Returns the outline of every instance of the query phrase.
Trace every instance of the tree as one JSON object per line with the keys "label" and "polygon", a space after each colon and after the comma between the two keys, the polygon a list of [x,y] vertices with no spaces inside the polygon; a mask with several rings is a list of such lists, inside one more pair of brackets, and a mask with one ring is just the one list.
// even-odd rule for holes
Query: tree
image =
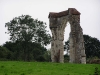
{"label": "tree", "polygon": [[14,42],[8,41],[10,42],[6,42],[4,45],[3,43],[3,47],[7,48],[11,53],[12,56],[11,56],[10,60],[22,60],[23,51],[22,46],[21,44],[20,46],[20,42]]}
{"label": "tree", "polygon": [[7,48],[0,46],[0,60],[9,60],[11,57],[11,50],[10,52]]}
{"label": "tree", "polygon": [[16,17],[12,20],[4,25],[6,26],[4,27],[8,27],[8,35],[9,33],[11,37],[10,40],[14,41],[12,42],[19,41],[23,41],[27,42],[31,41],[35,42],[40,43],[43,45],[46,45],[50,43],[50,38],[51,38],[50,34],[46,33],[48,32],[46,29],[47,26],[45,25],[47,24],[42,21],[40,21],[37,19],[30,18],[32,17],[28,15],[21,15],[23,16]]}
{"label": "tree", "polygon": [[[97,56],[96,57],[100,58],[100,41],[96,38],[94,38],[88,35],[83,35],[84,39],[85,51],[87,59],[88,58],[93,57]],[[69,39],[66,43],[65,41],[65,45],[67,45],[67,49],[69,50]]]}
{"label": "tree", "polygon": [[48,32],[46,29],[47,26],[45,25],[47,24],[42,21],[40,21],[37,19],[30,18],[32,17],[28,15],[21,15],[23,16],[16,17],[12,20],[9,22],[5,24],[5,28],[6,26],[8,28],[8,32],[6,33],[10,34],[11,37],[10,38],[11,41],[14,42],[19,42],[19,46],[20,44],[22,46],[22,50],[24,54],[24,59],[25,61],[29,59],[29,57],[28,57],[31,51],[29,49],[30,46],[29,45],[30,42],[33,42],[38,43],[42,45],[45,45],[50,44],[50,40],[51,38],[50,34],[46,33]]}
{"label": "tree", "polygon": [[[45,61],[45,59],[44,55],[47,51],[47,49],[40,44],[38,43],[32,42],[28,42],[28,50],[27,57],[27,61],[34,61],[32,60],[39,61]],[[21,47],[22,44],[18,42],[9,42],[11,41],[7,42],[2,46],[7,49],[11,52],[12,57],[11,55],[10,58],[10,60],[23,60],[24,58],[24,52],[22,46]],[[8,59],[7,57],[6,59]],[[4,51],[4,53],[5,53],[5,52]],[[41,60],[41,58],[42,58],[42,59]]]}
{"label": "tree", "polygon": [[100,41],[96,38],[86,35],[83,36],[85,41],[84,40],[86,54],[87,58],[91,57],[95,57],[95,56],[99,58],[100,58]]}

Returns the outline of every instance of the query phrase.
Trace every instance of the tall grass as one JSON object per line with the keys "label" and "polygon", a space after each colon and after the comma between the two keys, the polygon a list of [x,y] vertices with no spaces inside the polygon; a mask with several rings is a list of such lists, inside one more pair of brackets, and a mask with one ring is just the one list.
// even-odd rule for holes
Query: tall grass
{"label": "tall grass", "polygon": [[77,64],[63,63],[64,64],[58,63],[43,62],[29,62],[15,61],[0,61],[0,75],[94,75],[96,66],[98,69],[99,72],[100,70],[100,64]]}

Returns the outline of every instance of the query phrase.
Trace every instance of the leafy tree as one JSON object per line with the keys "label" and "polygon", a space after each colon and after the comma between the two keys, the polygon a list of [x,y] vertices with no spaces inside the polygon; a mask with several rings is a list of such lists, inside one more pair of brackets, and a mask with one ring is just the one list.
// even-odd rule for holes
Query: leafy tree
{"label": "leafy tree", "polygon": [[67,56],[68,56],[69,46],[69,39],[66,43],[65,41],[64,50],[68,51],[67,52]]}
{"label": "leafy tree", "polygon": [[28,61],[30,52],[31,52],[30,45],[29,46],[30,42],[40,43],[38,44],[45,45],[50,44],[50,40],[51,38],[50,34],[46,33],[48,32],[46,29],[46,23],[42,22],[44,21],[40,21],[37,19],[30,18],[32,17],[28,15],[21,15],[23,16],[15,17],[14,19],[4,25],[8,28],[8,32],[6,33],[10,34],[11,38],[10,36],[10,40],[12,40],[14,42],[19,42],[17,45],[21,46],[21,49],[24,54],[24,56],[23,56],[25,61]]}
{"label": "leafy tree", "polygon": [[7,48],[0,46],[0,60],[9,60],[11,57],[11,50],[10,52]]}
{"label": "leafy tree", "polygon": [[10,42],[5,42],[7,43],[3,44],[3,47],[7,48],[10,52],[11,51],[12,54],[10,55],[12,55],[10,60],[22,60],[23,51],[22,47],[23,46],[19,44],[22,44],[18,42],[14,42],[8,41]]}
{"label": "leafy tree", "polygon": [[48,49],[43,56],[44,56],[45,60],[49,62],[51,61],[51,51],[52,50]]}
{"label": "leafy tree", "polygon": [[[44,55],[47,51],[48,50],[41,45],[41,44],[33,42],[28,42],[28,46],[26,47],[28,47],[27,56],[27,61],[34,61],[32,60],[39,61],[45,61]],[[11,51],[12,54],[10,55],[12,55],[10,60],[24,60],[24,53],[23,49],[21,45],[23,45],[22,41],[21,43],[19,42],[7,42],[2,46],[8,49],[10,51]],[[41,60],[41,58],[42,58],[42,59]]]}
{"label": "leafy tree", "polygon": [[[94,38],[88,35],[83,35],[84,39],[85,49],[85,51],[87,58],[93,57],[97,56],[96,57],[100,58],[100,41],[96,38]],[[65,41],[65,45],[67,45],[66,48],[67,46],[67,50],[69,50],[69,39],[66,43]]]}
{"label": "leafy tree", "polygon": [[100,41],[96,38],[86,35],[83,36],[85,41],[84,40],[86,54],[87,58],[92,57],[98,56],[96,57],[100,58]]}
{"label": "leafy tree", "polygon": [[31,16],[27,15],[21,15],[23,16],[16,17],[12,20],[4,25],[7,27],[8,27],[8,35],[9,33],[11,37],[10,40],[14,41],[12,42],[19,41],[23,41],[27,42],[31,41],[35,42],[40,43],[43,45],[46,45],[50,43],[50,38],[51,38],[50,34],[46,33],[48,32],[46,29],[47,26],[45,25],[47,24],[42,21],[40,21],[36,19],[31,18]]}

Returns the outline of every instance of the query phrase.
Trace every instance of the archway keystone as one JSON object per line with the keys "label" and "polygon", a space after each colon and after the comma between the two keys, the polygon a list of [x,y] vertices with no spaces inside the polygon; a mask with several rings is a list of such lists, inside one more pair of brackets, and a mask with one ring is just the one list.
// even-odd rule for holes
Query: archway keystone
{"label": "archway keystone", "polygon": [[64,55],[63,57],[64,47],[63,42],[64,38],[64,34],[65,28],[67,24],[68,21],[70,24],[71,31],[70,34],[70,40],[69,38],[70,44],[69,42],[70,46],[69,44],[70,48],[70,62],[73,63],[82,63],[86,64],[86,57],[84,45],[84,42],[82,29],[80,25],[80,12],[79,12],[74,8],[69,8],[68,10],[64,11],[58,13],[52,12],[49,13],[49,21],[50,25],[49,26],[51,30],[52,34],[51,50],[51,58],[52,62],[58,62],[63,63],[64,61]]}

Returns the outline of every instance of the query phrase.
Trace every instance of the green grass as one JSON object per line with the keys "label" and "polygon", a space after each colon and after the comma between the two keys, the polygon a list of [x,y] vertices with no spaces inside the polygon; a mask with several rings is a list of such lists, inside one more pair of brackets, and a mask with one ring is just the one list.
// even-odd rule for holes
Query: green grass
{"label": "green grass", "polygon": [[58,63],[43,62],[29,62],[15,61],[0,61],[0,75],[93,75],[95,71],[95,67],[99,67],[98,68],[100,72],[100,64],[77,64],[63,63],[64,64]]}

